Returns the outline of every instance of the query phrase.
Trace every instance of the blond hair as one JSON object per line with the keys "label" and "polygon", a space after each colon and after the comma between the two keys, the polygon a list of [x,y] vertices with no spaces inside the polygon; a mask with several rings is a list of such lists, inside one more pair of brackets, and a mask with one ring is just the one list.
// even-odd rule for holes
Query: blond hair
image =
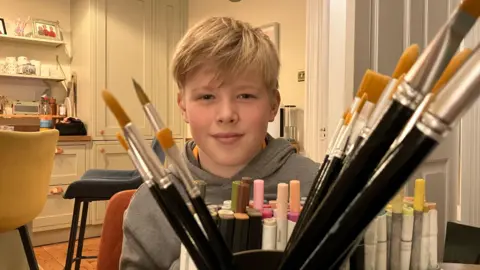
{"label": "blond hair", "polygon": [[213,64],[216,72],[216,79],[224,79],[229,76],[234,77],[243,72],[250,71],[258,72],[261,76],[267,90],[274,90],[278,89],[278,79],[280,63],[277,51],[274,45],[267,35],[264,34],[260,28],[253,27],[249,24],[229,17],[212,17],[199,22],[191,28],[190,28],[178,44],[173,58],[172,65],[173,77],[180,89],[183,89],[186,77],[189,73],[194,72],[207,63]]}

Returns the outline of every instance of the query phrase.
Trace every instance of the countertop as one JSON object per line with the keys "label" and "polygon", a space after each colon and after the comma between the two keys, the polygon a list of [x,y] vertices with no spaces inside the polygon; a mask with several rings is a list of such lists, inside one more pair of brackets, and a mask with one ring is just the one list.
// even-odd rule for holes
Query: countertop
{"label": "countertop", "polygon": [[480,265],[459,264],[452,263],[441,263],[441,268],[444,270],[480,270]]}
{"label": "countertop", "polygon": [[85,135],[87,136],[60,136],[59,138],[59,142],[66,142],[83,141],[90,141],[92,140],[91,136]]}

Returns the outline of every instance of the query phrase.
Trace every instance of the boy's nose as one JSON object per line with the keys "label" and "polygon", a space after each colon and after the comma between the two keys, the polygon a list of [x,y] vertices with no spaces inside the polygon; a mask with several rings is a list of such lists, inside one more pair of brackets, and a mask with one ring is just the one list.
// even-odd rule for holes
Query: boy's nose
{"label": "boy's nose", "polygon": [[228,102],[224,102],[220,107],[217,114],[217,122],[222,123],[236,123],[238,120],[238,115],[237,111],[232,104]]}

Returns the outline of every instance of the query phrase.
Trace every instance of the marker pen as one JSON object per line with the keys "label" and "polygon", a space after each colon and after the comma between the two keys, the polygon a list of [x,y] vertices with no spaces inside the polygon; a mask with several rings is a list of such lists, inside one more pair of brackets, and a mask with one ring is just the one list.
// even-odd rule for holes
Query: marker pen
{"label": "marker pen", "polygon": [[248,211],[249,220],[248,239],[247,246],[247,250],[252,250],[261,249],[262,245],[262,232],[263,228],[262,221],[262,213],[255,209],[250,210],[252,211]]}
{"label": "marker pen", "polygon": [[218,213],[219,220],[219,224],[218,226],[221,234],[226,243],[230,250],[232,249],[233,245],[234,225],[235,225],[234,212],[230,210],[219,210]]}
{"label": "marker pen", "polygon": [[288,185],[285,183],[279,183],[277,186],[277,207],[276,211],[277,227],[277,237],[276,250],[284,250],[286,246],[287,242],[288,226],[287,214],[288,198]]}
{"label": "marker pen", "polygon": [[232,251],[233,253],[243,251],[247,249],[248,238],[249,222],[249,217],[247,214],[243,213],[236,213],[234,214],[235,220],[234,230]]}
{"label": "marker pen", "polygon": [[428,203],[429,211],[428,213],[429,217],[429,256],[430,260],[429,261],[429,269],[437,269],[438,267],[438,252],[437,248],[438,220],[437,215],[438,217],[438,212],[436,208],[436,203]]}
{"label": "marker pen", "polygon": [[288,242],[299,217],[301,209],[300,200],[301,200],[300,195],[300,181],[296,180],[291,180],[289,184],[290,191],[289,194],[289,200],[290,210],[287,217],[288,217],[288,221],[287,230],[288,231],[287,238],[287,242]]}
{"label": "marker pen", "polygon": [[421,242],[420,259],[420,269],[428,269],[429,262],[430,258],[429,253],[429,249],[430,245],[429,244],[430,224],[429,213],[428,215],[429,210],[428,205],[424,203],[423,219],[422,226]]}
{"label": "marker pen", "polygon": [[299,218],[300,213],[293,212],[289,212],[287,218],[288,216],[287,233],[287,242],[288,242],[295,226]]}
{"label": "marker pen", "polygon": [[248,205],[249,187],[249,185],[245,183],[240,183],[238,190],[237,200],[235,210],[236,213],[245,213]]}
{"label": "marker pen", "polygon": [[367,228],[365,232],[364,239],[364,240],[365,262],[364,260],[365,269],[375,269],[376,261],[376,255],[377,233],[377,219],[374,219]]}
{"label": "marker pen", "polygon": [[377,238],[376,257],[376,261],[375,270],[387,270],[387,222],[386,218],[387,216],[385,210],[382,214],[377,217]]}
{"label": "marker pen", "polygon": [[289,201],[290,205],[290,212],[295,213],[300,213],[300,181],[296,180],[291,180],[289,185],[290,191]]}
{"label": "marker pen", "polygon": [[400,259],[401,251],[401,240],[402,228],[403,206],[403,194],[404,190],[400,189],[391,202],[392,206],[392,217],[390,249],[390,268],[393,270],[399,270],[400,266],[401,258]]}
{"label": "marker pen", "polygon": [[413,231],[412,248],[410,264],[410,269],[414,270],[418,270],[420,266],[421,254],[421,245],[423,222],[423,208],[425,200],[425,179],[416,179],[415,183],[414,194],[414,222]]}
{"label": "marker pen", "polygon": [[414,219],[413,208],[406,205],[403,209],[402,229],[401,240],[401,255],[400,270],[410,270],[410,264],[412,244],[413,230]]}
{"label": "marker pen", "polygon": [[223,202],[223,206],[222,204],[221,209],[230,210],[231,210],[231,200],[226,200]]}
{"label": "marker pen", "polygon": [[189,265],[190,257],[188,253],[188,252],[183,244],[181,244],[181,249],[179,262],[180,266],[179,270],[189,270]]}
{"label": "marker pen", "polygon": [[262,219],[271,218],[273,217],[273,210],[270,208],[265,208],[264,210],[263,208],[262,215]]}
{"label": "marker pen", "polygon": [[231,202],[231,208],[234,212],[236,210],[238,198],[238,191],[240,183],[240,181],[233,181],[232,184]]}
{"label": "marker pen", "polygon": [[262,249],[265,250],[276,250],[276,243],[277,227],[277,223],[275,218],[267,218],[263,220],[262,241]]}
{"label": "marker pen", "polygon": [[264,180],[260,179],[256,179],[253,183],[254,186],[253,195],[254,200],[253,207],[254,208],[260,211],[262,211],[264,203]]}

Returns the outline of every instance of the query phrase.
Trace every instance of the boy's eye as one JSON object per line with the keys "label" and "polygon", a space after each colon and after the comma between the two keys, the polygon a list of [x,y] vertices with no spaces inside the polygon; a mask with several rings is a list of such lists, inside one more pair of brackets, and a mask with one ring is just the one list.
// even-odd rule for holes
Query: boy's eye
{"label": "boy's eye", "polygon": [[254,98],[254,95],[248,94],[243,94],[239,95],[239,98],[242,99],[247,99]]}
{"label": "boy's eye", "polygon": [[208,100],[213,99],[214,96],[209,94],[205,94],[207,95],[202,95],[198,98],[204,100]]}

